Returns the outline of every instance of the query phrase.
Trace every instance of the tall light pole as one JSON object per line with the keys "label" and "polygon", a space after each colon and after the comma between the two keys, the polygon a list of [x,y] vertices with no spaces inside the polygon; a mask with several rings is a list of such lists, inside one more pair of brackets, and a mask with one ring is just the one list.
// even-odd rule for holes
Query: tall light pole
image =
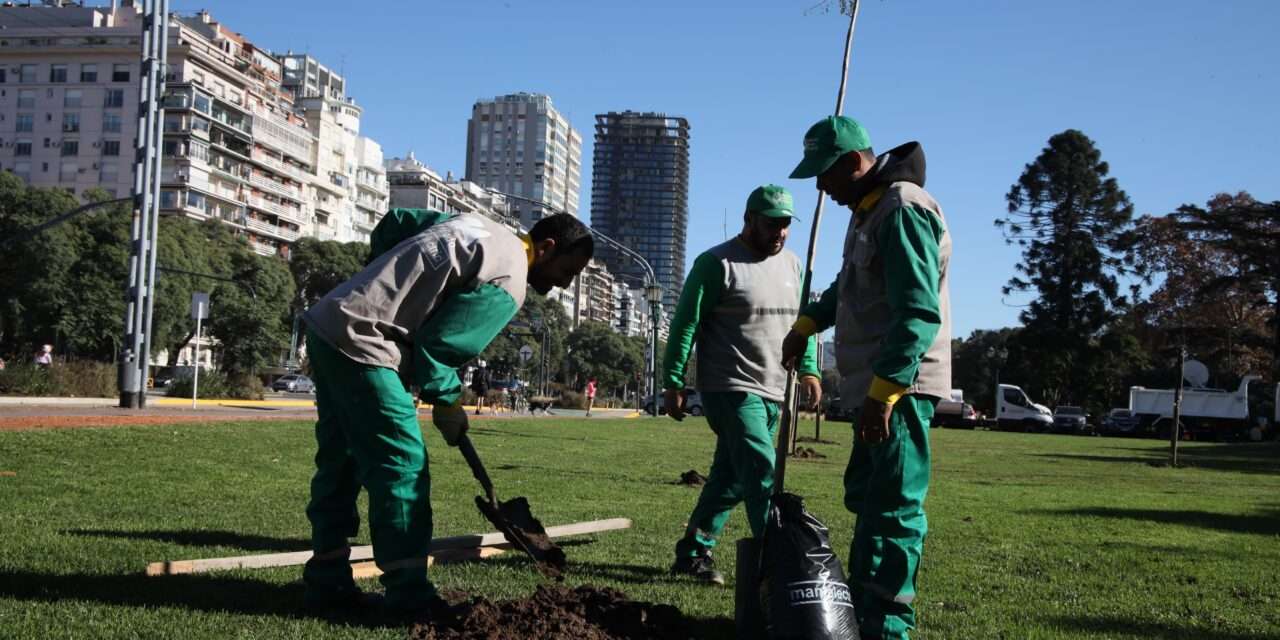
{"label": "tall light pole", "polygon": [[119,364],[120,408],[142,408],[145,404],[145,385],[150,357],[152,312],[154,302],[159,204],[163,112],[162,99],[165,88],[165,69],[167,52],[168,0],[146,0],[142,42],[138,124],[135,153],[134,212],[132,223],[129,265],[130,276],[125,315],[125,333]]}
{"label": "tall light pole", "polygon": [[[653,416],[658,417],[658,403],[659,377],[656,365],[656,356],[661,303],[663,291],[654,271],[649,263],[644,257],[610,237],[588,226],[588,229],[594,238],[601,240],[637,263],[645,272],[644,288],[646,301],[650,302],[650,311],[652,328],[649,349],[649,364],[651,371],[651,394],[654,404]],[[559,213],[568,213],[545,202],[481,186],[485,191],[508,198],[525,202]]]}

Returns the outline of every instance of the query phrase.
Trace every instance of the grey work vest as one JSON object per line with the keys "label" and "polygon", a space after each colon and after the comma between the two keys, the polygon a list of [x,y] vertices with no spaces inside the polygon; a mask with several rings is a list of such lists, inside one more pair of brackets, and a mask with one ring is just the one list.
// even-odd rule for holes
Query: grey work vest
{"label": "grey work vest", "polygon": [[798,314],[802,268],[797,255],[785,249],[776,255],[762,258],[736,238],[709,249],[707,253],[717,258],[723,267],[722,295],[715,308],[701,318],[697,342],[698,388],[703,391],[744,391],[775,401],[783,401],[786,373],[781,364],[781,344]]}
{"label": "grey work vest", "polygon": [[400,243],[374,260],[363,270],[319,300],[304,316],[307,323],[321,338],[350,359],[363,364],[399,369],[410,360],[402,350],[412,346],[415,332],[443,300],[458,292],[473,290],[485,284],[498,286],[510,294],[517,308],[523,304],[526,293],[528,262],[522,240],[507,228],[480,215],[464,214],[436,224]]}
{"label": "grey work vest", "polygon": [[[876,243],[881,224],[887,215],[900,207],[913,207],[937,216],[945,229],[946,223],[940,206],[924,189],[910,182],[895,182],[890,185],[872,210],[851,220],[844,244],[844,261],[838,282],[838,303],[835,327],[835,353],[838,369],[842,377],[840,386],[841,404],[850,409],[860,407],[869,390],[874,375],[872,368],[893,320],[887,299],[884,265],[878,254]],[[939,248],[939,297],[941,325],[935,338],[923,357],[916,379],[906,392],[941,398],[949,397],[951,386],[951,323],[948,286],[948,269],[951,250],[951,235],[943,233]]]}

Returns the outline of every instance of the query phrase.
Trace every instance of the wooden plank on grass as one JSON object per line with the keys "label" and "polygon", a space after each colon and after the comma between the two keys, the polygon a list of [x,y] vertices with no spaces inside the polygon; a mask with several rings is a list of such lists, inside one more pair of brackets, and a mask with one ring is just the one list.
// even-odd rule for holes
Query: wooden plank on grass
{"label": "wooden plank on grass", "polygon": [[[147,566],[146,575],[153,576],[188,574],[230,569],[290,566],[305,564],[312,556],[311,551],[174,561],[153,562]],[[625,518],[615,518],[547,527],[547,536],[555,538],[631,528],[632,520]],[[429,551],[434,552],[452,549],[465,549],[508,545],[502,533],[494,532],[433,539]],[[372,560],[373,554],[371,546],[352,547],[350,561]]]}
{"label": "wooden plank on grass", "polygon": [[[427,566],[431,567],[437,564],[442,564],[483,559],[503,554],[511,546],[510,544],[492,547],[479,547],[464,549],[455,549],[445,550],[429,555],[427,559]],[[352,570],[354,579],[364,579],[375,578],[383,574],[374,561],[353,563]]]}

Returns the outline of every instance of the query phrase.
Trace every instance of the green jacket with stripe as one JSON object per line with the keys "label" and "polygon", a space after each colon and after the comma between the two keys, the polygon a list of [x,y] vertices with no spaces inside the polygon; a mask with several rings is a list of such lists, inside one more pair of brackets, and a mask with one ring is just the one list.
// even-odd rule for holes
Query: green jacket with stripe
{"label": "green jacket with stripe", "polygon": [[[781,365],[781,344],[799,311],[802,275],[801,263],[795,254],[785,249],[778,254],[762,257],[736,238],[710,249],[697,257],[686,280],[671,324],[665,357],[664,388],[684,389],[687,363],[695,342],[697,350],[698,389],[704,392],[739,391],[752,393],[773,401],[784,400],[786,372]],[[815,340],[811,339],[798,368],[800,373],[817,376]]]}
{"label": "green jacket with stripe", "polygon": [[845,408],[859,408],[866,397],[890,403],[905,393],[947,398],[951,388],[951,324],[948,285],[951,238],[940,205],[923,189],[925,168],[923,149],[913,141],[879,156],[854,212],[845,241],[843,266],[836,282],[822,294],[820,301],[807,305],[794,328],[805,335],[834,326],[836,363],[841,375],[841,399]]}
{"label": "green jacket with stripe", "polygon": [[419,388],[419,395],[428,402],[456,403],[463,389],[455,370],[479,354],[508,323],[525,300],[528,265],[527,243],[509,229],[484,217],[470,214],[457,215],[419,209],[392,209],[374,229],[371,239],[371,259],[367,267],[312,306],[304,316],[309,327],[323,340],[354,362],[398,370],[403,381]]}

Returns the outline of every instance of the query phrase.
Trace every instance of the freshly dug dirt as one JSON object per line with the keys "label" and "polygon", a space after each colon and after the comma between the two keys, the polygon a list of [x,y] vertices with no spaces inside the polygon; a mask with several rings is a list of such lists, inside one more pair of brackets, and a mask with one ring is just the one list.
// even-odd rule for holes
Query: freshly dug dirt
{"label": "freshly dug dirt", "polygon": [[686,486],[703,486],[707,481],[707,477],[702,475],[695,470],[690,470],[681,474],[680,479],[676,482],[674,484]]}
{"label": "freshly dug dirt", "polygon": [[495,602],[482,598],[474,598],[457,606],[455,619],[414,625],[409,636],[410,640],[483,640],[506,639],[589,640],[684,640],[694,637],[692,624],[675,608],[669,605],[630,601],[622,592],[606,587],[581,586],[576,588],[541,585],[530,598]]}
{"label": "freshly dug dirt", "polygon": [[797,437],[796,442],[812,443],[821,444],[838,444],[834,441],[824,439],[820,439],[809,437]]}
{"label": "freshly dug dirt", "polygon": [[797,447],[792,457],[796,459],[825,459],[827,456],[818,452],[814,448],[801,447]]}
{"label": "freshly dug dirt", "polygon": [[519,550],[528,551],[533,558],[539,571],[551,579],[562,580],[567,560],[564,552],[546,534],[546,530],[540,521],[532,515],[526,498],[518,497],[500,502],[497,514],[487,501],[477,495],[475,500],[482,513],[503,533],[505,538]]}

